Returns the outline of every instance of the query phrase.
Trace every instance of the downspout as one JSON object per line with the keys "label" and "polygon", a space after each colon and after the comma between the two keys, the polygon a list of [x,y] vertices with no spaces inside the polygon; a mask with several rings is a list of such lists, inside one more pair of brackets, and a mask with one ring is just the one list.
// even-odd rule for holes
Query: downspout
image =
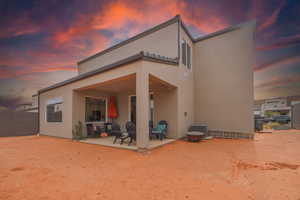
{"label": "downspout", "polygon": [[38,131],[37,135],[41,134],[40,133],[40,93],[38,90],[38,97],[37,95],[38,99],[38,127],[37,131]]}
{"label": "downspout", "polygon": [[179,15],[178,20],[178,41],[177,39],[178,45],[178,54],[177,59],[178,57],[178,62],[180,65],[180,30],[181,22],[181,18]]}
{"label": "downspout", "polygon": [[[177,132],[175,137],[178,138],[179,138],[179,130],[180,132],[179,127],[180,127],[179,123],[180,119],[179,118],[178,103],[178,87],[176,90],[176,115],[177,113],[176,128]],[[178,66],[180,69],[180,50],[181,46],[180,41],[180,36],[181,22],[181,18],[179,15],[178,22],[178,38],[177,43],[178,41]]]}

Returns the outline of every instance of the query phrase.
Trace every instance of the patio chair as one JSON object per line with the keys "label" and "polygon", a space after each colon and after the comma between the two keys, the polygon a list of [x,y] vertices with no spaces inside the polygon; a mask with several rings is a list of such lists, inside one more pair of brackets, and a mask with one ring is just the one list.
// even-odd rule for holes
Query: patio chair
{"label": "patio chair", "polygon": [[104,132],[108,133],[108,135],[111,135],[111,131],[112,127],[111,129],[112,123],[111,122],[107,122],[105,123],[104,124]]}
{"label": "patio chair", "polygon": [[111,128],[111,135],[115,136],[115,138],[113,142],[113,144],[115,144],[117,140],[117,139],[121,139],[121,143],[123,143],[124,137],[119,124],[115,123],[112,123]]}
{"label": "patio chair", "polygon": [[149,122],[149,136],[150,140],[151,140],[157,137],[156,134],[155,134],[152,132],[153,128],[153,122],[151,119]]}
{"label": "patio chair", "polygon": [[163,120],[161,120],[160,122],[159,120],[157,127],[152,129],[152,133],[150,133],[156,135],[157,138],[161,140],[165,138],[166,138],[167,128],[168,130],[168,125],[167,121]]}
{"label": "patio chair", "polygon": [[92,137],[96,135],[96,131],[93,124],[86,124],[87,131],[87,135],[88,137]]}
{"label": "patio chair", "polygon": [[130,138],[130,140],[128,144],[129,145],[134,141],[132,140],[136,141],[136,127],[134,123],[129,121],[129,122],[126,123],[126,129],[128,134],[127,138]]}

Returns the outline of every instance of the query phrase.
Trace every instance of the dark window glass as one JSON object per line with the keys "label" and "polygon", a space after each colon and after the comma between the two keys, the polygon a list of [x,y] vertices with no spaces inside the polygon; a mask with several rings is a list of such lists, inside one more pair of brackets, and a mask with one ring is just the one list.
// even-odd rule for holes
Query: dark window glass
{"label": "dark window glass", "polygon": [[62,103],[54,103],[56,104],[51,104],[47,105],[47,113],[46,111],[47,118],[47,122],[62,122]]}
{"label": "dark window glass", "polygon": [[86,107],[85,118],[87,122],[101,121],[105,121],[106,119],[106,101],[105,99],[101,99],[86,97]]}
{"label": "dark window glass", "polygon": [[153,94],[150,94],[150,119],[153,123],[154,119],[154,99]]}
{"label": "dark window glass", "polygon": [[185,66],[186,64],[186,42],[184,42],[186,41],[182,42],[182,62]]}
{"label": "dark window glass", "polygon": [[189,45],[187,43],[187,65],[188,69],[191,69],[191,49]]}
{"label": "dark window glass", "polygon": [[131,107],[130,116],[130,121],[134,123],[136,123],[136,96],[130,96],[130,102],[131,104],[130,109]]}

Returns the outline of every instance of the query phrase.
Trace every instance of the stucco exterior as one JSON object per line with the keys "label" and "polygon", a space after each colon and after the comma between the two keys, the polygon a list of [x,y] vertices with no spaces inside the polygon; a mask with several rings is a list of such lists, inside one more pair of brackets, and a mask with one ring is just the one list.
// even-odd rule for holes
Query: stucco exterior
{"label": "stucco exterior", "polygon": [[[149,141],[149,93],[153,93],[154,101],[154,125],[160,120],[166,120],[169,124],[168,138],[180,138],[186,135],[188,127],[194,123],[203,123],[208,125],[209,129],[214,130],[247,133],[253,134],[253,119],[252,115],[253,101],[253,77],[252,66],[254,62],[254,34],[255,26],[252,22],[206,38],[198,39],[193,39],[183,25],[178,15],[162,26],[140,37],[106,52],[97,54],[78,63],[78,77],[39,91],[40,125],[40,133],[59,137],[72,138],[72,130],[79,120],[85,124],[85,96],[107,98],[116,95],[119,115],[115,121],[123,126],[129,119],[129,95],[136,95],[137,135],[137,146],[141,148],[147,148]],[[45,117],[47,100],[58,97],[63,98],[62,114],[62,122],[52,123],[47,122]],[[182,62],[182,54],[181,43],[184,39],[191,48],[192,57],[190,70]],[[131,56],[143,50],[156,55],[149,55],[143,52],[135,56]],[[84,126],[84,135],[86,131]]]}
{"label": "stucco exterior", "polygon": [[194,44],[194,65],[195,87],[194,91],[195,97],[195,121],[207,124],[210,129],[217,130],[244,132],[253,132],[253,114],[252,110],[254,102],[253,81],[253,72],[252,68],[255,60],[254,55],[254,24],[250,23],[242,28],[214,37],[198,42]]}
{"label": "stucco exterior", "polygon": [[173,20],[172,22],[165,27],[148,34],[138,39],[114,49],[108,52],[91,59],[78,63],[78,70],[79,74],[87,72],[95,69],[110,63],[114,61],[123,59],[136,53],[141,51],[152,52],[172,58],[178,57],[178,47],[177,43],[178,35],[178,22]]}
{"label": "stucco exterior", "polygon": [[[81,88],[87,87],[91,85],[95,85],[100,83],[121,77],[136,73],[137,67],[141,65],[142,61],[139,61],[117,69],[108,71],[94,76],[87,79],[81,80],[74,83],[63,86],[40,94],[40,102],[39,106],[40,112],[40,133],[46,135],[68,138],[72,138],[72,129],[77,122],[80,121],[85,122],[84,95],[76,91]],[[61,97],[63,100],[63,108],[62,122],[57,123],[53,123],[46,122],[46,110],[46,106],[47,100],[55,97]]]}

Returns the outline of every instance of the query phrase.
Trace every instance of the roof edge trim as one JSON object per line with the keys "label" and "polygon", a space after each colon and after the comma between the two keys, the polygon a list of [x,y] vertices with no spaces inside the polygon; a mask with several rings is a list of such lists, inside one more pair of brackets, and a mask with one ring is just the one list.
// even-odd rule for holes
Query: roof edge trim
{"label": "roof edge trim", "polygon": [[180,20],[180,24],[182,28],[188,36],[193,43],[195,41],[195,37],[194,39],[192,35],[185,24],[182,20]]}
{"label": "roof edge trim", "polygon": [[256,24],[256,20],[249,20],[251,21],[244,22],[237,25],[234,25],[226,28],[219,31],[214,32],[203,36],[197,37],[199,38],[194,39],[194,43],[215,37],[232,31],[248,26],[254,26],[254,28]]}

